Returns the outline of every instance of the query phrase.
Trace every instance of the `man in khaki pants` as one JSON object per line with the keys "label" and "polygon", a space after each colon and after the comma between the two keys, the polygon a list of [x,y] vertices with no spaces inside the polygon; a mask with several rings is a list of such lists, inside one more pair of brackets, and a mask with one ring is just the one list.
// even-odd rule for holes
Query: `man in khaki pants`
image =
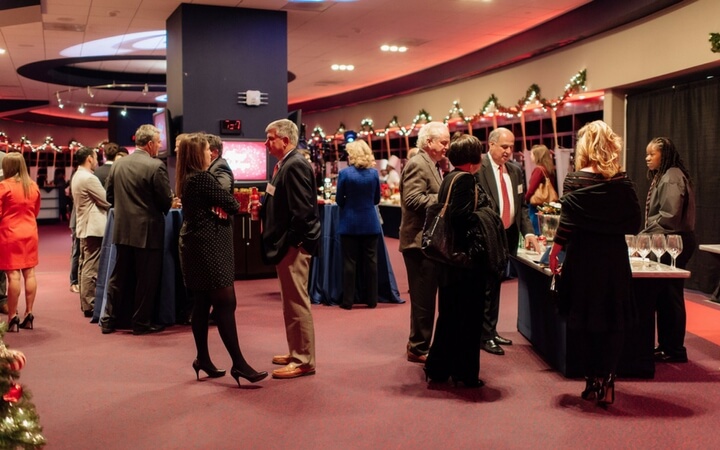
{"label": "man in khaki pants", "polygon": [[294,123],[286,119],[271,122],[266,129],[266,148],[271,155],[278,159],[271,181],[267,186],[260,214],[263,228],[262,235],[263,257],[267,264],[275,264],[280,286],[289,353],[273,357],[272,363],[285,366],[273,371],[273,378],[294,378],[315,373],[315,346],[314,329],[308,287],[310,260],[317,247],[321,231],[317,205],[316,188],[313,169],[310,164],[296,148],[298,141],[298,129]]}

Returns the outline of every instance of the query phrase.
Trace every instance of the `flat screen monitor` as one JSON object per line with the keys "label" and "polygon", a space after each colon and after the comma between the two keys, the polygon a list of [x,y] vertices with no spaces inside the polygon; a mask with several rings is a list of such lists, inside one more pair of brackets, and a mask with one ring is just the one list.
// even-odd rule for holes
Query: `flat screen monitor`
{"label": "flat screen monitor", "polygon": [[153,114],[153,125],[160,130],[161,145],[158,151],[158,157],[162,158],[167,156],[170,151],[170,119],[168,109],[161,109],[163,110]]}
{"label": "flat screen monitor", "polygon": [[264,140],[223,140],[223,157],[228,163],[233,172],[234,180],[239,182],[256,181],[267,181],[267,175],[268,156]]}

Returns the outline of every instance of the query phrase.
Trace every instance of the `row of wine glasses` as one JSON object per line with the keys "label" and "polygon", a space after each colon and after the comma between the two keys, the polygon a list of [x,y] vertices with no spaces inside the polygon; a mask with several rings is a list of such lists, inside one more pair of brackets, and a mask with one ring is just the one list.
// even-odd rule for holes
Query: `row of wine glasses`
{"label": "row of wine glasses", "polygon": [[648,261],[647,257],[652,251],[659,263],[661,256],[667,252],[671,256],[672,260],[671,267],[676,268],[676,258],[683,251],[682,236],[675,234],[668,235],[658,234],[648,234],[642,233],[636,236],[634,235],[625,235],[626,243],[628,247],[628,255],[632,256],[637,253],[641,258],[643,262]]}

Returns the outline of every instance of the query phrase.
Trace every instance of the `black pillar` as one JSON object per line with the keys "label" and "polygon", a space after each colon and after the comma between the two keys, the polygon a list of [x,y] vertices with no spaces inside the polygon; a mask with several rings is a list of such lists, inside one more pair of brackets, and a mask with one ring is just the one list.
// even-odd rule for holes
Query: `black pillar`
{"label": "black pillar", "polygon": [[[173,117],[173,124],[183,132],[203,131],[219,135],[219,121],[227,119],[241,119],[244,138],[265,138],[265,125],[274,120],[287,117],[287,12],[187,4],[181,4],[167,20],[167,68],[168,108]],[[269,104],[257,106],[238,104],[238,92],[254,90],[267,94]]]}

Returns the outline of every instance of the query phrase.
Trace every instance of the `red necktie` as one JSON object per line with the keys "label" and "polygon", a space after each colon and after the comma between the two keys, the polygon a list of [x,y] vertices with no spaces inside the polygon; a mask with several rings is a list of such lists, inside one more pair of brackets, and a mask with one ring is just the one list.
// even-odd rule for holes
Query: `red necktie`
{"label": "red necktie", "polygon": [[280,162],[278,162],[274,167],[273,173],[272,177],[274,178],[278,172],[280,167]]}
{"label": "red necktie", "polygon": [[501,189],[502,199],[502,203],[503,203],[501,215],[502,220],[505,230],[511,226],[510,207],[511,209],[509,196],[503,172],[503,165],[499,165],[499,177]]}

